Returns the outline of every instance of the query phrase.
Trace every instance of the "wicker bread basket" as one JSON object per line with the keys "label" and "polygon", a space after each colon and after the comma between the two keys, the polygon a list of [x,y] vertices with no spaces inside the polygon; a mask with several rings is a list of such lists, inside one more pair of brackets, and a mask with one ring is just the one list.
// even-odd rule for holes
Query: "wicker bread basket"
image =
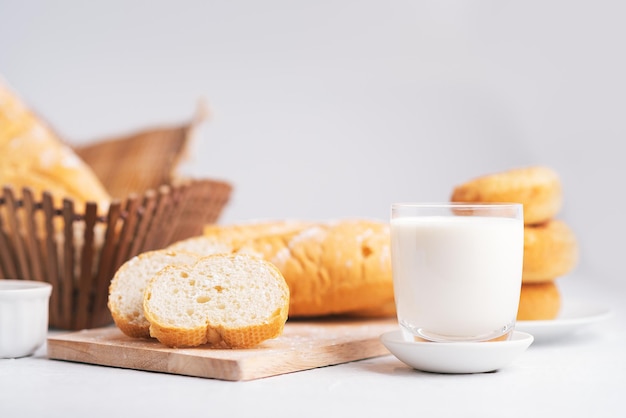
{"label": "wicker bread basket", "polygon": [[176,241],[201,234],[204,225],[216,222],[230,197],[232,186],[224,180],[177,178],[175,172],[193,130],[200,121],[196,116],[189,124],[144,131],[129,136],[105,140],[87,146],[74,148],[75,152],[90,166],[113,198],[107,208],[98,208],[97,203],[89,202],[83,206],[66,197],[61,206],[48,190],[37,196],[28,186],[18,190],[9,185],[3,185],[0,196],[0,279],[19,279],[45,281],[54,285],[50,301],[49,323],[52,328],[72,330],[100,327],[113,322],[107,307],[108,287],[112,277],[121,264],[141,252],[164,247]]}

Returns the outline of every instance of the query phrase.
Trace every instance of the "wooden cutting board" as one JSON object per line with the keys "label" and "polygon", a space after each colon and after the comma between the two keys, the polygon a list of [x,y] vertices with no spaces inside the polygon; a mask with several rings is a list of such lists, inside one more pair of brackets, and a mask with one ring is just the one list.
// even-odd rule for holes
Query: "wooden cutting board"
{"label": "wooden cutting board", "polygon": [[174,349],[166,347],[155,340],[136,339],[126,336],[114,326],[80,331],[49,337],[47,341],[48,358],[53,359],[116,367],[235,381],[256,379],[390,354],[379,340],[380,334],[398,328],[396,319],[369,320],[333,319],[320,321],[287,321],[283,335],[251,349],[215,349],[204,347],[188,349]]}

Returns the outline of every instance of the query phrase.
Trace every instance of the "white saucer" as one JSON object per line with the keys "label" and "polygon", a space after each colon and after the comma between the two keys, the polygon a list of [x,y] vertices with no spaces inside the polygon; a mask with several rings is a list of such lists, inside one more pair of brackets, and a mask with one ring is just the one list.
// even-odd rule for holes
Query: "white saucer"
{"label": "white saucer", "polygon": [[563,307],[557,318],[553,320],[540,320],[518,321],[514,329],[532,334],[537,342],[560,339],[561,338],[585,328],[595,323],[609,318],[612,314],[610,309],[582,302],[572,301],[568,301]]}
{"label": "white saucer", "polygon": [[514,331],[512,338],[507,341],[483,342],[455,342],[451,343],[417,342],[408,341],[404,339],[401,330],[396,330],[381,335],[380,340],[391,353],[404,363],[416,369],[427,372],[460,374],[490,372],[501,368],[509,364],[529,347],[535,338],[526,332]]}

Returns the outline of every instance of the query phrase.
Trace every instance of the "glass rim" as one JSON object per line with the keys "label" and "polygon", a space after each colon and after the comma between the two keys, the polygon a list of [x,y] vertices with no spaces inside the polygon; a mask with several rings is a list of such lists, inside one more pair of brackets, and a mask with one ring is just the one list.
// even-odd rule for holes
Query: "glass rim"
{"label": "glass rim", "polygon": [[518,202],[422,202],[400,202],[398,203],[392,203],[392,207],[408,207],[431,208],[454,207],[463,207],[482,208],[514,206],[523,206],[523,204]]}

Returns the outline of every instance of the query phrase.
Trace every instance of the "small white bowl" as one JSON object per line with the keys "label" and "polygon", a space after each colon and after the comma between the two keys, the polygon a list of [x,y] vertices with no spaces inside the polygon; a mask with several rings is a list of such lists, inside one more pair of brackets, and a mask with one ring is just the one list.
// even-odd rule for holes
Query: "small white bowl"
{"label": "small white bowl", "polygon": [[31,355],[44,343],[48,329],[48,315],[49,303],[52,287],[50,283],[24,280],[8,280],[2,279],[0,283],[0,358],[17,358]]}

